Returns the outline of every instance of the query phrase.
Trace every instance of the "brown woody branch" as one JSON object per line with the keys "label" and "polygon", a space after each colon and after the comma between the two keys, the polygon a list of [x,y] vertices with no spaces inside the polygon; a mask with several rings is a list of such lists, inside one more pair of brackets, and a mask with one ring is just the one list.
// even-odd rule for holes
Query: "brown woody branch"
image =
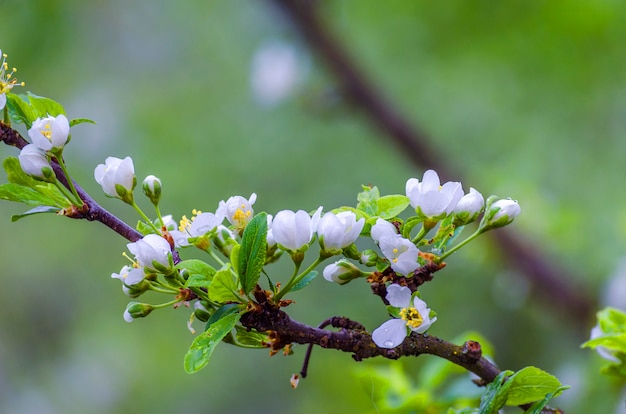
{"label": "brown woody branch", "polygon": [[266,303],[242,315],[241,320],[242,326],[262,332],[272,331],[273,341],[271,345],[272,349],[277,351],[293,343],[302,344],[313,344],[325,348],[351,353],[354,360],[359,361],[367,358],[380,357],[391,359],[398,359],[405,356],[418,356],[424,354],[429,354],[441,357],[474,373],[480,377],[483,384],[493,381],[500,371],[497,367],[482,356],[480,344],[474,341],[468,341],[460,346],[445,341],[432,335],[412,333],[400,346],[392,349],[379,348],[372,340],[370,334],[358,323],[343,317],[334,317],[329,320],[329,324],[340,330],[336,332],[310,326],[291,319],[285,312]]}

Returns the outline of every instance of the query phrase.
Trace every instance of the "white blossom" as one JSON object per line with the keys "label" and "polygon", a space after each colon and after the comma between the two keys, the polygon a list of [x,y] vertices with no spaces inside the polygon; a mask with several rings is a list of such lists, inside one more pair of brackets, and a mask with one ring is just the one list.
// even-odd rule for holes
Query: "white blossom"
{"label": "white blossom", "polygon": [[132,159],[129,157],[122,159],[114,157],[107,157],[104,164],[100,164],[95,168],[94,175],[95,180],[101,185],[104,192],[107,196],[119,198],[127,202],[132,201],[132,191],[135,185],[136,181],[134,173],[134,167]]}
{"label": "white blossom", "polygon": [[463,196],[463,190],[460,182],[450,182],[440,185],[440,180],[438,174],[433,170],[427,170],[424,174],[421,182],[415,178],[410,178],[406,184],[406,194],[410,201],[411,206],[415,209],[418,215],[433,219],[440,219],[450,214],[459,201]]}
{"label": "white blossom", "polygon": [[418,333],[425,333],[429,328],[438,318],[429,316],[431,312],[426,303],[416,296],[411,300],[412,294],[408,287],[393,284],[388,286],[386,298],[390,305],[400,309],[400,318],[394,318],[385,322],[372,332],[372,339],[377,346],[381,348],[392,348],[396,347],[402,343],[408,334],[407,328],[411,331]]}
{"label": "white blossom", "polygon": [[248,200],[241,196],[233,196],[225,201],[220,201],[216,214],[219,216],[225,216],[227,220],[237,228],[242,230],[252,218],[254,214],[252,206],[255,202],[257,197],[255,193],[252,193]]}
{"label": "white blossom", "polygon": [[331,212],[326,213],[319,221],[317,228],[317,233],[324,250],[337,250],[342,249],[352,244],[358,237],[365,224],[365,219],[363,218],[356,220],[356,215],[350,211],[345,211],[336,214]]}
{"label": "white blossom", "polygon": [[173,265],[170,245],[168,241],[162,237],[155,234],[148,234],[136,242],[127,244],[129,251],[134,254],[140,265],[153,272],[167,272],[171,270]]}
{"label": "white blossom", "polygon": [[317,226],[321,213],[322,208],[320,206],[312,217],[305,210],[299,210],[296,212],[289,210],[285,210],[279,211],[273,219],[271,228],[273,237],[276,243],[285,250],[296,251],[300,250],[310,243]]}
{"label": "white blossom", "polygon": [[55,117],[51,116],[43,118],[38,118],[33,122],[31,127],[28,131],[28,134],[33,144],[44,151],[55,151],[63,148],[68,141],[70,128],[68,119],[62,113]]}

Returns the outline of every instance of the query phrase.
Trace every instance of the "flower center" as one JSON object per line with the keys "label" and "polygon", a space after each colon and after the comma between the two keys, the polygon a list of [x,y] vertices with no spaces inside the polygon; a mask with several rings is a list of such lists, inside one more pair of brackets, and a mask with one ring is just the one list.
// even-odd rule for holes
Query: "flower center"
{"label": "flower center", "polygon": [[249,218],[251,214],[251,211],[247,209],[245,204],[241,204],[241,207],[237,209],[233,215],[233,221],[234,221],[241,225],[242,224],[246,222],[247,218]]}
{"label": "flower center", "polygon": [[413,329],[417,328],[422,325],[423,321],[423,317],[422,316],[417,309],[410,307],[406,307],[408,308],[403,308],[400,312],[400,316],[402,320],[406,321],[407,326]]}
{"label": "flower center", "polygon": [[51,140],[52,134],[52,132],[51,127],[49,123],[46,123],[43,130],[40,131],[40,132],[43,136],[49,140]]}

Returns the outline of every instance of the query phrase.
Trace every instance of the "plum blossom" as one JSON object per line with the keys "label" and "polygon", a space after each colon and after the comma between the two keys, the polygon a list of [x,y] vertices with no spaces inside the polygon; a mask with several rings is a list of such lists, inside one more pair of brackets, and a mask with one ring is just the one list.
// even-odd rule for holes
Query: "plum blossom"
{"label": "plum blossom", "polygon": [[123,291],[127,296],[134,297],[139,296],[145,289],[141,288],[137,289],[138,285],[139,285],[144,281],[145,277],[145,273],[143,267],[138,267],[125,265],[120,271],[119,273],[112,273],[111,276],[113,278],[118,279],[123,283],[122,287]]}
{"label": "plum blossom", "polygon": [[95,168],[94,175],[95,180],[101,185],[104,192],[107,196],[119,198],[128,203],[133,202],[132,191],[136,183],[136,178],[134,172],[133,160],[129,157],[122,159],[114,157],[107,157],[104,164],[100,164]]}
{"label": "plum blossom", "polygon": [[456,220],[460,221],[462,225],[467,224],[475,220],[481,212],[484,206],[484,198],[480,192],[471,187],[470,192],[464,195],[455,206],[453,212],[456,216]]}
{"label": "plum blossom", "polygon": [[218,213],[203,213],[193,209],[193,214],[196,214],[190,220],[185,215],[181,220],[179,230],[174,230],[170,232],[174,240],[177,247],[190,245],[188,239],[203,236],[208,233],[217,228],[221,225],[224,219],[223,211],[218,209]]}
{"label": "plum blossom", "polygon": [[257,197],[255,193],[252,193],[248,200],[241,196],[233,196],[225,201],[220,201],[216,215],[221,216],[225,216],[227,220],[237,228],[242,230],[252,218],[254,214],[252,206],[255,202]]}
{"label": "plum blossom", "polygon": [[43,118],[38,118],[33,122],[31,127],[28,131],[28,134],[33,144],[44,151],[57,151],[63,148],[69,139],[69,131],[70,129],[69,122],[65,115],[59,113],[58,117],[50,116]]}
{"label": "plum blossom", "polygon": [[340,250],[352,244],[358,237],[365,224],[365,219],[363,218],[356,220],[356,215],[350,211],[345,211],[336,214],[331,212],[326,213],[319,221],[317,228],[317,233],[321,244],[324,250]]}
{"label": "plum blossom", "polygon": [[346,260],[341,260],[328,265],[324,268],[323,273],[324,278],[328,281],[337,283],[341,285],[345,284],[356,278],[360,277],[364,275],[362,271],[356,266],[350,262]]}
{"label": "plum blossom", "polygon": [[153,272],[161,272],[166,273],[171,272],[173,265],[173,261],[169,242],[162,237],[155,234],[148,234],[136,242],[127,244],[129,251],[134,254],[140,265]]}
{"label": "plum blossom", "polygon": [[428,218],[435,219],[440,219],[450,214],[463,196],[463,190],[460,182],[447,182],[441,186],[438,174],[433,170],[427,170],[424,174],[421,182],[415,178],[410,178],[406,184],[406,194],[410,201],[411,206],[415,209],[418,215]]}
{"label": "plum blossom", "polygon": [[322,207],[319,207],[311,217],[305,210],[299,210],[296,212],[289,210],[285,210],[279,211],[273,219],[271,229],[273,238],[278,245],[285,250],[294,251],[299,251],[309,244],[311,241],[321,215]]}
{"label": "plum blossom", "polygon": [[371,235],[373,240],[377,242],[382,253],[388,259],[393,270],[398,273],[405,275],[409,275],[420,266],[418,262],[419,249],[409,240],[398,234],[395,226],[387,221],[379,218],[371,229]]}
{"label": "plum blossom", "polygon": [[399,312],[400,318],[394,318],[387,321],[373,331],[372,336],[373,341],[379,348],[393,348],[399,346],[404,340],[408,333],[407,328],[416,333],[425,333],[429,328],[437,319],[437,317],[430,317],[431,310],[428,308],[426,303],[415,295],[411,304],[412,293],[408,287],[393,284],[388,286],[386,298],[392,307],[399,308]]}
{"label": "plum blossom", "polygon": [[379,246],[384,256],[389,260],[391,267],[394,271],[403,275],[409,276],[420,266],[417,260],[418,260],[419,250],[411,241],[399,235],[391,237],[384,237],[379,241]]}

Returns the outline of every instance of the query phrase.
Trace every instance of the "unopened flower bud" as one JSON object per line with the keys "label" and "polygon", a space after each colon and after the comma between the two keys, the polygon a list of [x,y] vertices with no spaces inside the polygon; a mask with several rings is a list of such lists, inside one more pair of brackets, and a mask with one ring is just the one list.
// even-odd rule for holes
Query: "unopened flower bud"
{"label": "unopened flower bud", "polygon": [[364,274],[359,268],[350,262],[345,260],[340,260],[336,262],[328,265],[327,265],[323,271],[324,278],[330,282],[334,282],[342,285],[347,283],[354,279],[358,278],[363,276]]}
{"label": "unopened flower bud", "polygon": [[455,224],[458,226],[465,225],[474,221],[480,214],[484,206],[484,199],[481,193],[473,188],[470,188],[470,192],[461,198],[454,209],[455,219]]}
{"label": "unopened flower bud", "polygon": [[517,201],[510,199],[498,199],[498,200],[490,203],[491,199],[487,201],[488,209],[481,225],[483,231],[505,226],[512,222],[520,213],[521,209]]}
{"label": "unopened flower bud", "polygon": [[134,302],[130,302],[127,306],[123,316],[125,321],[131,323],[134,319],[146,317],[155,309],[152,305],[143,303]]}
{"label": "unopened flower bud", "polygon": [[45,154],[45,152],[33,144],[29,144],[23,147],[18,157],[22,170],[29,175],[47,182],[53,182],[57,179]]}
{"label": "unopened flower bud", "polygon": [[373,250],[372,249],[369,249],[362,251],[359,260],[363,265],[370,267],[375,266],[379,258],[378,254]]}
{"label": "unopened flower bud", "polygon": [[161,189],[162,191],[161,181],[157,177],[153,175],[148,175],[144,180],[142,184],[144,193],[150,200],[152,204],[156,206],[159,202],[161,197]]}

